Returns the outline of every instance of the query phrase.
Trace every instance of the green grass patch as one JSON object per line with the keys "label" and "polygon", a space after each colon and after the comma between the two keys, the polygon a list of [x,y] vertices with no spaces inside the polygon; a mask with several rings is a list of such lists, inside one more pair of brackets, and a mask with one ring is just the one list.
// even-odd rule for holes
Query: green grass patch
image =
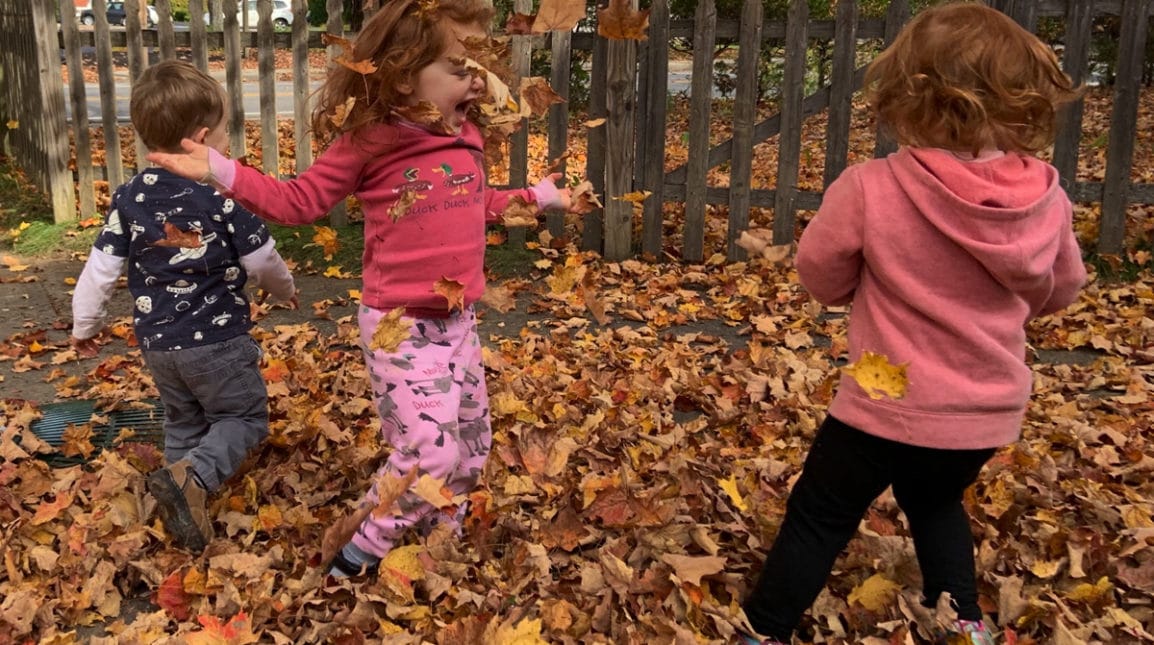
{"label": "green grass patch", "polygon": [[326,257],[326,249],[314,239],[318,230],[317,226],[285,226],[269,223],[268,227],[276,243],[277,251],[287,260],[292,260],[300,267],[312,267],[322,271],[329,267],[338,266],[345,272],[360,274],[362,267],[362,257],[364,240],[363,225],[358,223],[341,226],[333,226],[323,222],[317,224],[331,228],[336,234],[336,245],[330,257]]}
{"label": "green grass patch", "polygon": [[488,272],[493,278],[504,278],[525,277],[532,271],[534,262],[541,259],[541,253],[527,248],[522,244],[515,244],[507,242],[500,245],[486,247],[485,265]]}

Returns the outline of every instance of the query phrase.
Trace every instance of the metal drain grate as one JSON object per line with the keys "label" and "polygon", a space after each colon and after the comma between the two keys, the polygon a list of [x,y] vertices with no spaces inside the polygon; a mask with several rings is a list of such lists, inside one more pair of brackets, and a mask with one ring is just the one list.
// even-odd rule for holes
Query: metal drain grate
{"label": "metal drain grate", "polygon": [[[110,448],[122,429],[130,428],[135,432],[134,441],[163,445],[163,406],[158,400],[142,401],[149,407],[140,407],[118,410],[104,415],[109,419],[107,424],[93,425],[92,444],[99,450]],[[90,401],[71,401],[41,405],[42,418],[32,423],[31,430],[37,437],[55,447],[63,445],[63,436],[68,426],[88,424],[95,411],[95,403]],[[53,454],[42,457],[53,467],[69,466],[84,462],[84,458]]]}

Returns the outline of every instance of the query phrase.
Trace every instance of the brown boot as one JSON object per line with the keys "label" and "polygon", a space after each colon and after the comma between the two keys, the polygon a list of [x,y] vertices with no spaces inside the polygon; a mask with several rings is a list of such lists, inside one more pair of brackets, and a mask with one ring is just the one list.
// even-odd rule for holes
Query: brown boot
{"label": "brown boot", "polygon": [[212,530],[207,511],[207,491],[198,484],[194,476],[191,464],[185,459],[151,473],[147,479],[147,488],[157,501],[157,507],[166,529],[180,546],[195,552],[201,552],[212,537]]}

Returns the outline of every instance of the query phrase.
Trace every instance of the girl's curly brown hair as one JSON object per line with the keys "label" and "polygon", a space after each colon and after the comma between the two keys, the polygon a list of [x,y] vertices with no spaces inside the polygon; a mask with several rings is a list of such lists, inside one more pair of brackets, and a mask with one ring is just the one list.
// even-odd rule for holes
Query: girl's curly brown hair
{"label": "girl's curly brown hair", "polygon": [[[452,36],[451,25],[479,25],[487,30],[493,15],[492,7],[482,0],[388,0],[365,24],[346,56],[355,65],[363,61],[371,62],[376,71],[365,74],[340,64],[333,66],[318,93],[318,100],[311,117],[312,130],[321,141],[329,142],[344,133],[357,131],[367,126],[389,122],[393,119],[392,110],[403,102],[400,87],[411,82],[420,70],[433,62],[447,50]],[[347,109],[350,96],[356,100],[351,109]]]}
{"label": "girl's curly brown hair", "polygon": [[930,8],[917,15],[865,72],[865,96],[883,124],[901,144],[977,153],[983,148],[994,146],[1002,150],[1034,153],[1053,142],[1057,107],[1078,98],[1080,91],[1060,69],[1056,54],[1046,45],[1001,12],[975,3],[951,3]]}

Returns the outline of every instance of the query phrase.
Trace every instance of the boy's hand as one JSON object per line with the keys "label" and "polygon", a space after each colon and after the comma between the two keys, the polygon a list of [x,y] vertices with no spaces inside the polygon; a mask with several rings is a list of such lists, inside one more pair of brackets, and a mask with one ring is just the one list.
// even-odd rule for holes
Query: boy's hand
{"label": "boy's hand", "polygon": [[79,339],[73,336],[70,340],[72,346],[82,358],[91,358],[97,356],[99,352],[99,345],[96,343],[95,338]]}
{"label": "boy's hand", "polygon": [[202,183],[210,183],[213,178],[209,161],[209,148],[188,138],[183,138],[181,143],[184,153],[149,152],[146,156],[147,160],[183,177]]}

